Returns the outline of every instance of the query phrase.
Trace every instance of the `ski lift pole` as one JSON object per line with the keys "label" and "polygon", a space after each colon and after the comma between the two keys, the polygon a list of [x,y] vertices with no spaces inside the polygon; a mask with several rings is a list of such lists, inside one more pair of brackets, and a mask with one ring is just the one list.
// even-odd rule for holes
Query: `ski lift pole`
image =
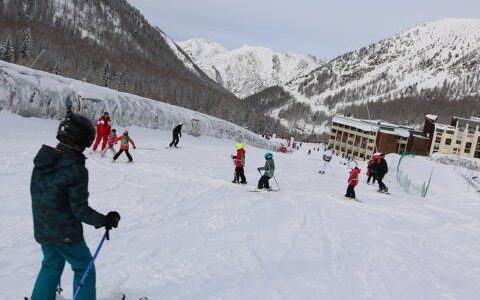
{"label": "ski lift pole", "polygon": [[105,241],[105,240],[109,240],[109,231],[107,230],[103,236],[94,254],[92,259],[89,264],[86,271],[85,272],[82,277],[79,285],[74,294],[73,299],[73,300],[77,300],[79,293],[81,289],[84,285],[90,274],[94,266],[94,263]]}

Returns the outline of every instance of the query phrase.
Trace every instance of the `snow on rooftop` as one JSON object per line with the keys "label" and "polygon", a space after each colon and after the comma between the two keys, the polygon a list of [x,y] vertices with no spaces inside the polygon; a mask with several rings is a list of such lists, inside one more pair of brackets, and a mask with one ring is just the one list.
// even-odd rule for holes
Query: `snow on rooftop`
{"label": "snow on rooftop", "polygon": [[360,119],[356,119],[351,117],[340,116],[338,115],[333,117],[332,121],[341,124],[357,128],[363,130],[363,131],[376,132],[381,128],[377,125],[371,124],[369,124]]}
{"label": "snow on rooftop", "polygon": [[436,121],[438,119],[438,115],[429,114],[428,113],[425,117],[431,120]]}

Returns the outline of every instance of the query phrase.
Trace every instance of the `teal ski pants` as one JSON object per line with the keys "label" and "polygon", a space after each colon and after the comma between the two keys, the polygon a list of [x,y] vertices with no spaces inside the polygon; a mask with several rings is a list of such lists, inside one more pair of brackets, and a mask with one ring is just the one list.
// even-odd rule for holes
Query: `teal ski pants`
{"label": "teal ski pants", "polygon": [[[90,251],[85,242],[86,241],[70,245],[42,245],[43,259],[42,266],[37,278],[32,295],[32,300],[55,300],[56,289],[59,283],[66,261],[70,264],[74,274],[73,287],[75,292],[80,283],[81,279],[89,264],[92,258]],[[95,270],[93,267],[88,277],[76,300],[96,300],[95,275]]]}

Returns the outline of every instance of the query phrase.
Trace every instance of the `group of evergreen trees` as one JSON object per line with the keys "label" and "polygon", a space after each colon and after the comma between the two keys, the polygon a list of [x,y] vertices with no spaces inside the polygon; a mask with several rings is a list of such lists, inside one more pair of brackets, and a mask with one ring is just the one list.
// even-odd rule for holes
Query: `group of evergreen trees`
{"label": "group of evergreen trees", "polygon": [[30,59],[32,55],[33,44],[33,40],[31,30],[27,28],[19,31],[15,35],[13,39],[9,36],[7,36],[5,42],[0,44],[0,60],[12,63],[16,63],[18,61],[24,61]]}

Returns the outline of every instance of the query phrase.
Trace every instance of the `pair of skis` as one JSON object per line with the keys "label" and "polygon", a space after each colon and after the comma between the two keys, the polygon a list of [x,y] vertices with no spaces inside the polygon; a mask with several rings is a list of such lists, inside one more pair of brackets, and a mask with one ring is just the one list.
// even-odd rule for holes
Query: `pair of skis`
{"label": "pair of skis", "polygon": [[[125,294],[120,294],[119,296],[114,298],[114,300],[128,300],[128,299]],[[138,298],[138,300],[149,300],[149,298],[147,297],[142,297]],[[30,298],[26,297],[24,297],[24,300],[31,300]],[[61,296],[59,297],[62,299],[64,299]]]}

